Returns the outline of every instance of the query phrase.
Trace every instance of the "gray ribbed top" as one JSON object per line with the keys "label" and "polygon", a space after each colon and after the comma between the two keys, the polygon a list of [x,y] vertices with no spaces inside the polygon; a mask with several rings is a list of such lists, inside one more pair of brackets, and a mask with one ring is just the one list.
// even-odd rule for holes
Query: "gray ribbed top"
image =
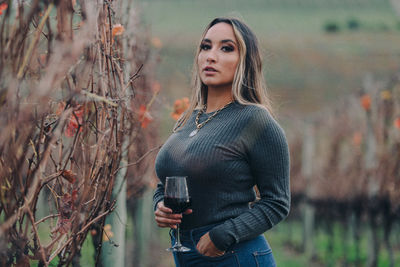
{"label": "gray ribbed top", "polygon": [[[197,135],[189,137],[190,133],[196,128],[194,122],[197,111],[194,111],[189,120],[178,132],[172,134],[162,147],[156,158],[155,169],[160,181],[154,194],[154,209],[159,201],[163,200],[165,177],[170,176],[187,176],[189,193],[192,199],[193,214],[183,216],[181,229],[190,229],[216,223],[223,223],[210,230],[210,238],[219,249],[224,251],[232,245],[238,242],[251,239],[266,231],[288,215],[290,203],[289,176],[289,151],[284,132],[266,109],[253,105],[241,105],[235,102],[224,109],[201,128]],[[253,188],[254,184],[259,188],[261,199],[249,208],[249,202],[255,201],[256,195]],[[200,123],[206,120],[211,114],[201,114]]]}

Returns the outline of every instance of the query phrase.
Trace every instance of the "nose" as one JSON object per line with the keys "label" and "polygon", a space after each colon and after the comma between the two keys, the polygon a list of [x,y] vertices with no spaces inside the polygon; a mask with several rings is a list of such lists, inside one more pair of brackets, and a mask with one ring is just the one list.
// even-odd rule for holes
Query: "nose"
{"label": "nose", "polygon": [[212,49],[208,51],[206,59],[207,63],[216,62],[217,58],[215,51]]}

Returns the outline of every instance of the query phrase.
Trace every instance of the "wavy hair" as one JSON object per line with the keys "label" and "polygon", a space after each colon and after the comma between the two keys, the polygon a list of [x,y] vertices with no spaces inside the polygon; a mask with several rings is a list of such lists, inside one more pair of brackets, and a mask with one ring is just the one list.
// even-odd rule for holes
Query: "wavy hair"
{"label": "wavy hair", "polygon": [[262,69],[262,61],[257,38],[248,26],[243,22],[235,18],[220,17],[214,19],[208,24],[203,33],[196,51],[192,74],[192,95],[188,109],[182,117],[178,121],[175,129],[179,128],[185,124],[195,109],[200,108],[207,103],[207,92],[208,88],[200,79],[197,61],[200,51],[200,45],[208,30],[213,26],[219,23],[226,23],[232,26],[234,34],[238,42],[239,58],[239,63],[236,70],[232,84],[232,91],[233,99],[239,103],[245,105],[256,105],[267,109],[271,115],[274,115],[271,101],[268,97]]}

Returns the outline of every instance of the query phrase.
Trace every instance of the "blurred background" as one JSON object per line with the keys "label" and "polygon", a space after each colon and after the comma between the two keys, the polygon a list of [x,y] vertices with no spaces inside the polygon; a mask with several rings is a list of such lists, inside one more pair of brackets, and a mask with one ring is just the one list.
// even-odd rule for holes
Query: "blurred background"
{"label": "blurred background", "polygon": [[[276,108],[278,120],[285,130],[290,141],[292,157],[292,213],[286,220],[265,234],[272,247],[279,266],[400,266],[400,228],[397,196],[389,193],[399,188],[399,176],[394,162],[398,159],[399,130],[393,122],[399,115],[399,89],[397,77],[400,64],[400,18],[396,12],[396,1],[380,0],[225,0],[218,1],[171,0],[136,0],[142,22],[151,34],[151,42],[156,62],[155,78],[161,87],[157,116],[161,144],[168,137],[175,121],[170,117],[175,100],[190,96],[190,81],[194,52],[204,28],[216,16],[235,16],[246,22],[258,36],[263,52],[265,78]],[[172,266],[172,257],[163,250],[168,246],[168,231],[155,228],[152,214],[148,214],[152,233],[147,238],[155,238],[151,251],[143,250],[137,266]],[[387,121],[388,139],[380,137],[385,128],[378,122]],[[151,190],[141,200],[150,202]],[[393,161],[381,162],[384,155]],[[391,107],[390,115],[385,110],[385,105]],[[393,170],[386,173],[382,173],[382,168]],[[380,96],[386,92],[388,96],[386,100]],[[371,141],[371,134],[377,138]]]}
{"label": "blurred background", "polygon": [[264,73],[279,122],[286,132],[291,154],[291,212],[287,218],[265,234],[272,248],[278,266],[400,266],[400,0],[202,0],[26,1],[0,0],[0,136],[0,266],[114,266],[167,267],[174,266],[171,253],[165,250],[169,245],[169,229],[160,229],[155,224],[151,197],[158,181],[154,171],[154,161],[157,151],[171,133],[176,120],[183,111],[190,95],[190,81],[194,54],[204,28],[214,18],[220,16],[234,16],[246,22],[259,38],[264,62]]}

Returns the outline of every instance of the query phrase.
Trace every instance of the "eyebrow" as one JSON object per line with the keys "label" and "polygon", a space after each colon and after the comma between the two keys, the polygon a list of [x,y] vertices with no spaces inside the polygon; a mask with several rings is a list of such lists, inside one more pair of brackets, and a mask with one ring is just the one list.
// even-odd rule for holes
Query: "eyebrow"
{"label": "eyebrow", "polygon": [[[229,39],[225,39],[220,41],[222,42],[220,43],[226,43],[231,42],[236,45],[237,45],[233,40]],[[211,43],[213,42],[209,39],[206,38],[201,41],[203,42]]]}

